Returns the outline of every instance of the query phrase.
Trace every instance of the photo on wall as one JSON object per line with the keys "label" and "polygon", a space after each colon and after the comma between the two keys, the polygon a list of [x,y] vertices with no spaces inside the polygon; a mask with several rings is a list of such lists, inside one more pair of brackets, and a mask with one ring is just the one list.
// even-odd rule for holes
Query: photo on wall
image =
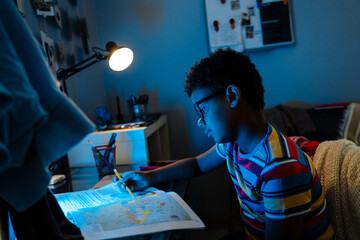
{"label": "photo on wall", "polygon": [[261,1],[251,0],[237,0],[223,1],[205,0],[205,10],[209,47],[210,52],[213,52],[220,48],[224,49],[229,48],[239,52],[244,52],[257,51],[274,48],[275,47],[295,44],[294,32],[292,20],[292,1],[272,0]]}
{"label": "photo on wall", "polygon": [[55,74],[59,67],[58,66],[58,65],[55,48],[53,39],[50,38],[45,32],[41,31],[40,33],[41,37],[42,45],[46,53],[47,58],[49,66],[54,74]]}
{"label": "photo on wall", "polygon": [[35,8],[38,15],[47,16],[54,16],[54,9],[53,4],[54,6],[53,0],[33,0],[33,4]]}

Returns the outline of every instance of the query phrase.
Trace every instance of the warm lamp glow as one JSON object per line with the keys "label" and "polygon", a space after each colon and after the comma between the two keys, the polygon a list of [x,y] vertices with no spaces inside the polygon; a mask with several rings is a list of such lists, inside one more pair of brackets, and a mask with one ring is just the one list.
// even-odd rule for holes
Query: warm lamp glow
{"label": "warm lamp glow", "polygon": [[[132,63],[134,56],[133,52],[129,48],[123,47],[119,47],[115,42],[109,41],[106,45],[106,49],[102,49],[97,47],[93,47],[92,49],[94,53],[93,55],[82,61],[69,68],[65,69],[59,68],[56,74],[58,79],[62,82],[62,87],[63,91],[67,94],[67,90],[65,82],[66,79],[80,71],[81,71],[94,64],[101,61],[108,59],[109,67],[114,71],[121,71],[125,69]],[[106,54],[101,53],[106,51]]]}
{"label": "warm lamp glow", "polygon": [[114,51],[109,58],[109,66],[112,70],[117,71],[121,71],[125,69],[132,63],[134,56],[133,52],[128,48],[124,47],[123,47]]}

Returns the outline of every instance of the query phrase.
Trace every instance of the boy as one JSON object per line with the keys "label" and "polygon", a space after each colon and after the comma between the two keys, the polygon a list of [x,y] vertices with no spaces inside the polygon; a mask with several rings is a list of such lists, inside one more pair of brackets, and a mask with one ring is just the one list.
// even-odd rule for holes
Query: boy
{"label": "boy", "polygon": [[[204,130],[205,135],[214,139],[216,145],[206,152],[198,156],[181,160],[159,169],[148,172],[130,172],[122,174],[121,182],[125,182],[134,190],[139,190],[161,182],[194,176],[211,171],[226,161],[229,172],[239,198],[241,213],[248,239],[334,239],[334,231],[328,219],[326,204],[319,179],[311,159],[293,142],[277,130],[275,126],[266,121],[262,112],[264,105],[264,91],[261,78],[255,67],[247,56],[229,49],[219,50],[194,65],[190,70],[185,81],[185,91],[192,99],[196,112],[199,117],[198,125]],[[121,189],[123,184],[118,184]]]}

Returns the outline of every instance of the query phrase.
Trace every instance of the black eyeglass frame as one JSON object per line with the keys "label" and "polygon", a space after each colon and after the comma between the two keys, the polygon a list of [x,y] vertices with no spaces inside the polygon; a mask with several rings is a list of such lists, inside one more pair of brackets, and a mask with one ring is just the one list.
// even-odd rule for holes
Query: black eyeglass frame
{"label": "black eyeglass frame", "polygon": [[196,113],[199,118],[203,119],[205,118],[204,113],[204,112],[200,107],[199,105],[202,103],[206,102],[206,101],[210,100],[210,99],[223,94],[223,92],[221,91],[217,91],[200,100],[194,103],[194,108]]}

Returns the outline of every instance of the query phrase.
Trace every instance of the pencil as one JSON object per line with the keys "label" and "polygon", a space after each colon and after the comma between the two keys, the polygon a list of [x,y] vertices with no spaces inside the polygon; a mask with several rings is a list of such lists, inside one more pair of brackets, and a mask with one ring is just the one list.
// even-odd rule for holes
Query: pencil
{"label": "pencil", "polygon": [[[101,160],[102,160],[107,164],[110,169],[113,169],[114,172],[119,179],[121,179],[122,178],[115,168],[112,168],[110,165],[104,158],[101,154],[92,143],[90,140],[88,140],[89,144],[90,144],[92,149],[99,154]],[[135,197],[129,187],[124,183],[122,183],[125,187],[126,189],[133,198],[135,199]]]}
{"label": "pencil", "polygon": [[[122,183],[125,187],[126,189],[133,198],[135,198],[135,197],[129,187],[124,183]],[[116,169],[113,169],[115,174],[116,174],[116,175],[120,180],[122,178],[119,173],[118,173]]]}

